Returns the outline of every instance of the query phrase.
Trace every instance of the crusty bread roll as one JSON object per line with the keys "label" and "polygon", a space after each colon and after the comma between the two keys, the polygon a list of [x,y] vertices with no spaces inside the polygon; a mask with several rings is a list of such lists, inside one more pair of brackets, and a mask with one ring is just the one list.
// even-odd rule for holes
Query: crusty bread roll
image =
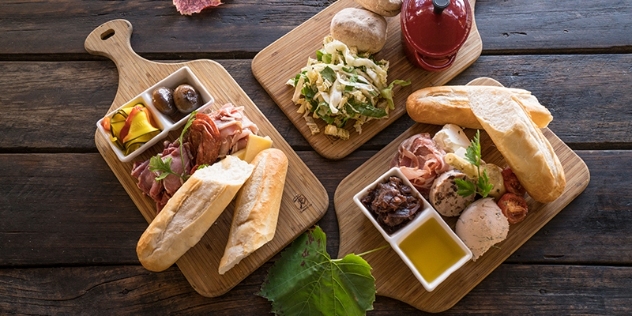
{"label": "crusty bread roll", "polygon": [[410,117],[417,122],[439,125],[444,125],[450,123],[463,127],[475,129],[481,129],[482,127],[470,109],[470,99],[469,95],[472,90],[500,89],[509,92],[515,96],[516,102],[520,103],[526,110],[529,114],[531,118],[539,128],[544,128],[553,120],[552,116],[548,109],[539,103],[536,97],[526,90],[513,88],[481,86],[437,86],[420,89],[414,92],[407,99],[406,105],[407,111]]}
{"label": "crusty bread roll", "polygon": [[355,2],[361,5],[366,9],[383,16],[387,17],[391,17],[395,16],[400,13],[403,0],[355,0]]}
{"label": "crusty bread roll", "polygon": [[380,15],[364,9],[356,8],[345,8],[336,13],[332,19],[330,26],[330,33],[333,38],[342,42],[349,47],[355,47],[358,52],[365,52],[372,54],[381,50],[385,44],[387,36],[387,23],[384,17]]}
{"label": "crusty bread roll", "polygon": [[288,165],[288,160],[283,151],[273,148],[263,150],[257,154],[252,162],[254,170],[251,176],[242,187],[237,195],[234,214],[228,240],[224,254],[220,261],[219,274],[223,274],[237,264],[243,259],[274,238],[275,234]]}
{"label": "crusty bread roll", "polygon": [[238,158],[230,155],[220,161],[210,166],[197,170],[193,174],[171,198],[165,206],[157,215],[139,239],[137,246],[137,255],[142,265],[148,270],[158,272],[167,269],[192,247],[197,244],[210,227],[224,210],[253,171],[253,166]]}
{"label": "crusty bread roll", "polygon": [[470,88],[468,92],[470,107],[475,116],[492,140],[530,196],[536,201],[544,203],[553,201],[563,193],[566,183],[565,174],[562,166],[550,143],[531,119],[521,104],[517,95],[506,89],[499,87],[487,87],[480,86]]}

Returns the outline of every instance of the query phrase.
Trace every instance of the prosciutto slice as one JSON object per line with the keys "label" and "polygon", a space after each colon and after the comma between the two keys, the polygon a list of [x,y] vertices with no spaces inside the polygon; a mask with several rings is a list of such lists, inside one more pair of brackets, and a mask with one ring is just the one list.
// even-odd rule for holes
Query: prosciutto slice
{"label": "prosciutto slice", "polygon": [[402,172],[406,177],[425,198],[428,198],[430,189],[436,177],[452,168],[444,161],[445,151],[439,148],[428,133],[421,133],[412,136],[401,143],[398,149],[398,152],[392,160],[390,164],[391,167],[398,166]]}
{"label": "prosciutto slice", "polygon": [[219,0],[173,0],[173,3],[177,10],[181,15],[191,15],[195,13],[200,13],[204,9],[218,6],[223,3]]}
{"label": "prosciutto slice", "polygon": [[213,120],[220,132],[221,145],[219,149],[219,158],[223,158],[228,154],[233,153],[245,147],[249,134],[256,134],[258,131],[258,127],[249,119],[243,114],[243,106],[237,107],[229,103],[227,103],[218,110],[209,115]]}

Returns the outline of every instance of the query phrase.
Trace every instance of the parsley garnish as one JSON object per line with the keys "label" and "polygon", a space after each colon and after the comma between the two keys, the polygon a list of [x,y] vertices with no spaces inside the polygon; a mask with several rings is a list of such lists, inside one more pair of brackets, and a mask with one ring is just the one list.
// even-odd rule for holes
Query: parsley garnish
{"label": "parsley garnish", "polygon": [[457,193],[462,196],[467,196],[478,193],[484,198],[491,192],[493,186],[490,182],[489,178],[485,169],[484,168],[481,174],[481,155],[480,132],[478,129],[476,134],[471,141],[470,145],[466,150],[465,159],[476,167],[478,174],[478,176],[475,184],[469,181],[460,179],[455,179],[457,187]]}
{"label": "parsley garnish", "polygon": [[[150,157],[149,170],[153,172],[157,172],[158,174],[155,180],[158,181],[162,180],[171,174],[178,176],[184,180],[185,180],[190,176],[186,172],[184,166],[184,159],[181,159],[183,172],[182,174],[175,173],[171,168],[172,157],[169,157],[163,161],[159,153],[151,158]],[[186,132],[189,128],[195,118],[197,111],[193,111],[190,115],[178,139],[179,145],[180,156],[183,157],[183,139]]]}

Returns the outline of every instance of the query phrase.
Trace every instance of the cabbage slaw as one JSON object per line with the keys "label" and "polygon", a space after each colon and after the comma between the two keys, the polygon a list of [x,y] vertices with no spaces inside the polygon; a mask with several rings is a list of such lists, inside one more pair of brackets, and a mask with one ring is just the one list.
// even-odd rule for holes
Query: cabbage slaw
{"label": "cabbage slaw", "polygon": [[358,55],[354,49],[348,47],[343,43],[327,35],[324,40],[322,49],[316,52],[317,59],[309,58],[306,66],[293,78],[286,83],[295,88],[292,100],[299,108],[297,112],[303,114],[312,135],[320,133],[320,129],[314,120],[319,118],[327,123],[324,133],[342,139],[349,139],[349,131],[343,128],[350,119],[355,120],[354,127],[358,134],[362,132],[361,126],[370,120],[388,117],[389,111],[394,109],[393,96],[392,90],[395,84],[402,86],[409,85],[410,81],[396,80],[387,86],[387,72],[389,64],[387,60],[375,61],[369,56]]}

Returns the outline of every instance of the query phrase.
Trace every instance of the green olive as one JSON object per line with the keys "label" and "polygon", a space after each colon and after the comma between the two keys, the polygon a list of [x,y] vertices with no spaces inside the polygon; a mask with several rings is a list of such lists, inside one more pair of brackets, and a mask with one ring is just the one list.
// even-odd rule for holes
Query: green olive
{"label": "green olive", "polygon": [[152,92],[152,100],[154,105],[157,110],[166,115],[170,115],[176,112],[176,109],[173,96],[173,90],[169,88],[165,87],[159,87]]}
{"label": "green olive", "polygon": [[177,87],[174,92],[174,98],[175,104],[178,110],[183,113],[189,113],[198,108],[201,104],[201,98],[196,90],[191,86],[187,84],[182,84]]}

